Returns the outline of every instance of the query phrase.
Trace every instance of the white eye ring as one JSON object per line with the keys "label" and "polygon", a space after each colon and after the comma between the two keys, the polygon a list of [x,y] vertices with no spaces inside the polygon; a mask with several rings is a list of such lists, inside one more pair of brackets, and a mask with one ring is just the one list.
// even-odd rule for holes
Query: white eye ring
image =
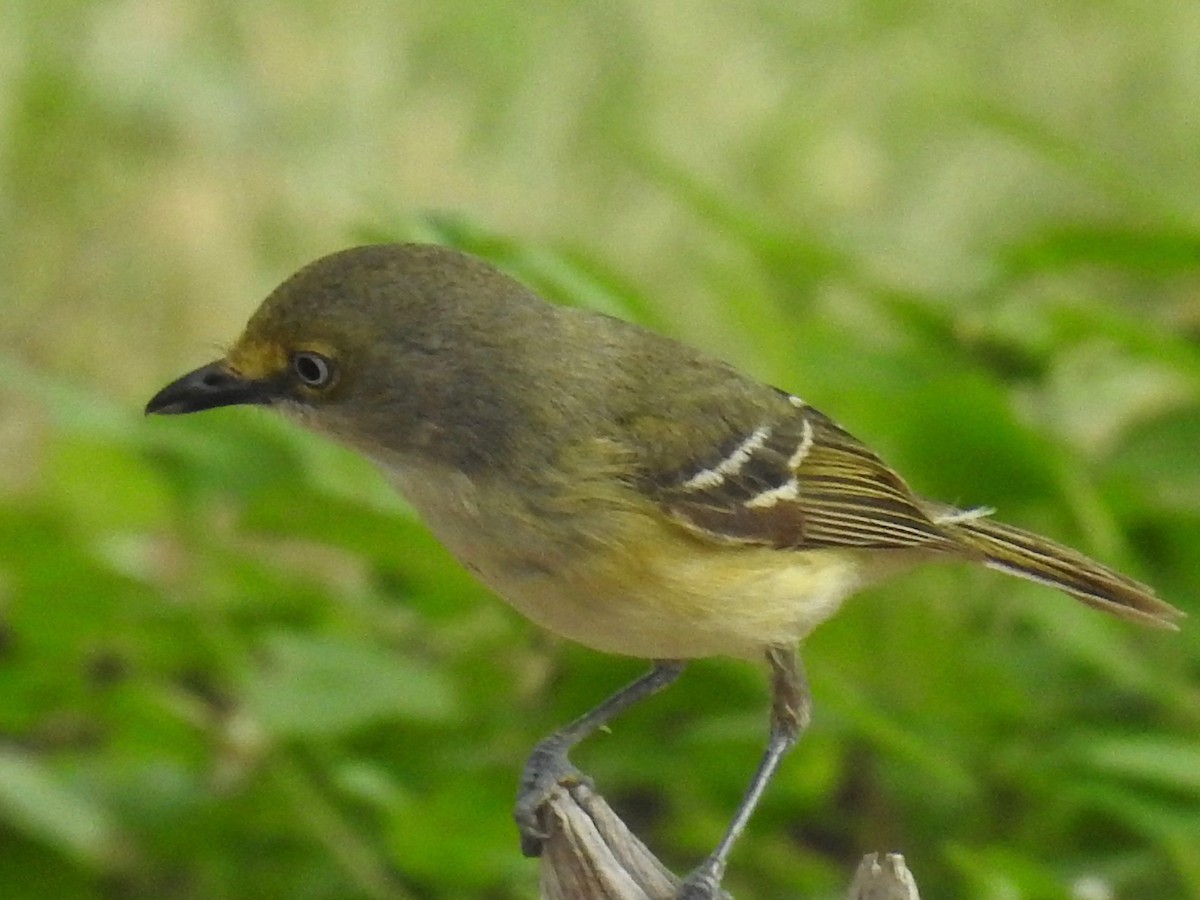
{"label": "white eye ring", "polygon": [[293,371],[302,383],[311,388],[322,388],[327,386],[333,381],[334,369],[332,361],[327,357],[311,351],[299,351],[292,355],[291,366]]}

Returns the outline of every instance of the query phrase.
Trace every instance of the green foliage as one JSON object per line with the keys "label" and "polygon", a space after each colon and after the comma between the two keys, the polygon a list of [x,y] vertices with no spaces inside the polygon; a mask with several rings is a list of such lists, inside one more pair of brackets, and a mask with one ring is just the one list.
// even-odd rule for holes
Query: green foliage
{"label": "green foliage", "polygon": [[[806,644],[817,720],[772,787],[733,861],[727,885],[737,898],[840,897],[854,861],[867,850],[903,851],[929,898],[1200,897],[1200,628],[1200,454],[1200,201],[1195,185],[1196,95],[1197,22],[1183,10],[1056,0],[1046,7],[992,0],[958,9],[896,4],[757,4],[733,14],[719,4],[546,5],[535,14],[514,3],[215,5],[201,13],[131,4],[17,3],[0,16],[0,52],[17,47],[1,90],[0,258],[7,280],[0,379],[0,880],[4,897],[305,898],[513,898],[534,896],[537,864],[521,859],[509,815],[517,774],[532,743],[641,671],[641,662],[609,658],[548,639],[474,584],[366,464],[255,409],[145,422],[139,408],[164,379],[206,359],[273,283],[314,253],[358,239],[437,239],[492,258],[551,298],[635,319],[708,347],[823,408],[894,462],[920,491],[1044,531],[1124,568],[1194,615],[1177,635],[1137,630],[1038,587],[959,567],[928,568],[856,599]],[[712,849],[756,761],[765,731],[765,682],[754,666],[719,660],[696,663],[680,683],[580,749],[577,760],[640,835],[680,872]]]}

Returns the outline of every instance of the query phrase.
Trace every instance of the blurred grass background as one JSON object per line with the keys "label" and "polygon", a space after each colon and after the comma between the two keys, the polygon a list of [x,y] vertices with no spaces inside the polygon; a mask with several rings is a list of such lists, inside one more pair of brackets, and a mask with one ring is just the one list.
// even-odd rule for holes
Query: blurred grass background
{"label": "blurred grass background", "polygon": [[[985,504],[1127,569],[1194,614],[1200,589],[1200,6],[1135,0],[710,2],[237,2],[14,0],[0,7],[0,889],[5,898],[521,898],[535,895],[536,864],[520,859],[509,815],[517,772],[531,744],[642,669],[548,639],[473,585],[365,465],[254,410],[225,410],[194,419],[143,421],[140,406],[167,379],[211,358],[272,286],[309,258],[363,239],[421,238],[454,243],[492,258],[557,300],[612,310],[707,348],[822,407],[892,460],[921,492],[963,504]],[[1200,898],[1200,628],[1152,634],[1100,616],[1046,590],[981,572],[932,567],[857,599],[807,643],[818,714],[735,854],[727,885],[739,898],[840,897],[855,859],[870,849],[905,852],[927,898]],[[753,667],[712,660],[580,751],[577,760],[645,839],[684,872],[717,840],[759,753],[765,726],[765,683]]]}

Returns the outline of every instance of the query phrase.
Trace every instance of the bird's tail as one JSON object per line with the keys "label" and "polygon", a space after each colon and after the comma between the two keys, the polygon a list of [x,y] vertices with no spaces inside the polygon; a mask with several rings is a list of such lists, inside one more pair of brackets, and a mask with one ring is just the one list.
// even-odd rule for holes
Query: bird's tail
{"label": "bird's tail", "polygon": [[1023,578],[1057,588],[1090,606],[1129,620],[1159,628],[1178,629],[1177,621],[1185,616],[1182,611],[1156,597],[1152,588],[1113,570],[1072,549],[1030,532],[995,521],[983,515],[964,515],[944,517],[939,523],[982,554],[989,567]]}

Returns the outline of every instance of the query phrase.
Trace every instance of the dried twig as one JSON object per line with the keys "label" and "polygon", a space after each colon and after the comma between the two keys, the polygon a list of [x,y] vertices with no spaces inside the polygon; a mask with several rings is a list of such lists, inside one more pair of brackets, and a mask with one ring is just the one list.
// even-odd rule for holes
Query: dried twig
{"label": "dried twig", "polygon": [[[680,882],[625,825],[600,795],[583,783],[557,787],[539,813],[547,837],[543,848],[541,876],[541,900],[674,900]],[[919,900],[916,884],[901,855],[891,853],[880,859],[877,854],[868,854],[859,864],[847,900]]]}
{"label": "dried twig", "polygon": [[866,854],[860,863],[850,888],[849,900],[919,900],[917,885],[901,854],[887,854],[881,862],[877,853]]}
{"label": "dried twig", "polygon": [[541,821],[548,836],[543,848],[541,878],[541,900],[672,900],[680,882],[621,821],[603,799],[585,784],[574,784],[569,787],[559,786],[541,810]]}

